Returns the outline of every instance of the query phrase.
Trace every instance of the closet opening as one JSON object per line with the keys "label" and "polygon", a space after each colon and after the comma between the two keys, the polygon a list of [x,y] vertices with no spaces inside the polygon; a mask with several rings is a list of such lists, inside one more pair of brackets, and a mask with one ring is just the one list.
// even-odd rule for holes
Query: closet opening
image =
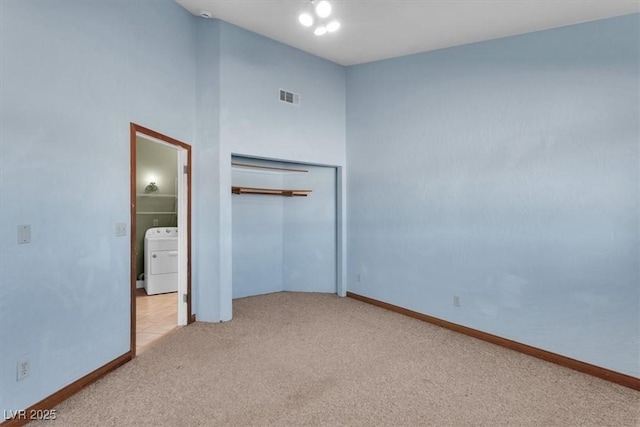
{"label": "closet opening", "polygon": [[231,159],[232,217],[232,299],[283,291],[331,293],[338,293],[338,179],[336,167],[316,165],[235,155]]}

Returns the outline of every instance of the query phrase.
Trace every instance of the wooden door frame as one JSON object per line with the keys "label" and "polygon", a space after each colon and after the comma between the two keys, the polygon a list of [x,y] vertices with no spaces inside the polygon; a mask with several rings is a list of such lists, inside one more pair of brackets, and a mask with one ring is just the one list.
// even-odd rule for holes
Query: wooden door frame
{"label": "wooden door frame", "polygon": [[192,311],[191,272],[191,212],[192,158],[190,145],[131,122],[130,127],[130,204],[131,208],[130,277],[130,295],[131,299],[130,306],[131,323],[130,334],[131,356],[136,357],[136,282],[137,278],[135,273],[136,259],[136,238],[137,234],[136,225],[137,202],[136,173],[137,166],[136,141],[137,135],[141,134],[159,140],[175,147],[186,151],[187,161],[187,222],[187,261],[186,265],[187,293],[187,324],[193,323],[196,319]]}

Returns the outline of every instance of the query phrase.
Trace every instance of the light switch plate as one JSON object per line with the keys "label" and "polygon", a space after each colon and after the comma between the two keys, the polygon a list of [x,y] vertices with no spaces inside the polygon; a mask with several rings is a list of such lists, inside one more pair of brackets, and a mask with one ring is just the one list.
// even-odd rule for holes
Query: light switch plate
{"label": "light switch plate", "polygon": [[122,222],[121,222],[115,224],[115,236],[118,237],[122,237],[127,235],[127,224]]}
{"label": "light switch plate", "polygon": [[30,225],[18,225],[18,243],[21,244],[31,243],[31,230]]}

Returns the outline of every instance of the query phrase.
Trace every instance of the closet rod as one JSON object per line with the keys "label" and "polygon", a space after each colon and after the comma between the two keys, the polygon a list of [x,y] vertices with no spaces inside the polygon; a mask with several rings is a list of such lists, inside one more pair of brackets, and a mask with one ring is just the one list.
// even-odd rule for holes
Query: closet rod
{"label": "closet rod", "polygon": [[231,165],[246,168],[264,169],[269,170],[275,170],[293,172],[299,172],[308,173],[308,170],[297,169],[287,168],[273,167],[256,165],[240,163],[232,162]]}
{"label": "closet rod", "polygon": [[252,194],[269,195],[273,195],[291,197],[298,196],[302,197],[306,197],[313,190],[299,190],[277,189],[258,188],[246,187],[242,187],[232,186],[231,190],[233,194]]}

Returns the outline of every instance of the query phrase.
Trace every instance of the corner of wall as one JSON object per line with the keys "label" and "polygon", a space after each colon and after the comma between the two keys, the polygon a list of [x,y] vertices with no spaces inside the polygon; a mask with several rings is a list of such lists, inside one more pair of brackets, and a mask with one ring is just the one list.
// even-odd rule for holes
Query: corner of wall
{"label": "corner of wall", "polygon": [[194,214],[194,252],[193,259],[194,311],[200,321],[219,322],[222,318],[220,285],[219,281],[220,263],[220,195],[221,190],[220,177],[216,167],[220,162],[220,21],[196,18],[196,80],[194,84],[196,103],[196,142],[193,159],[195,173],[193,179],[194,185],[193,198],[198,201],[195,205]]}

